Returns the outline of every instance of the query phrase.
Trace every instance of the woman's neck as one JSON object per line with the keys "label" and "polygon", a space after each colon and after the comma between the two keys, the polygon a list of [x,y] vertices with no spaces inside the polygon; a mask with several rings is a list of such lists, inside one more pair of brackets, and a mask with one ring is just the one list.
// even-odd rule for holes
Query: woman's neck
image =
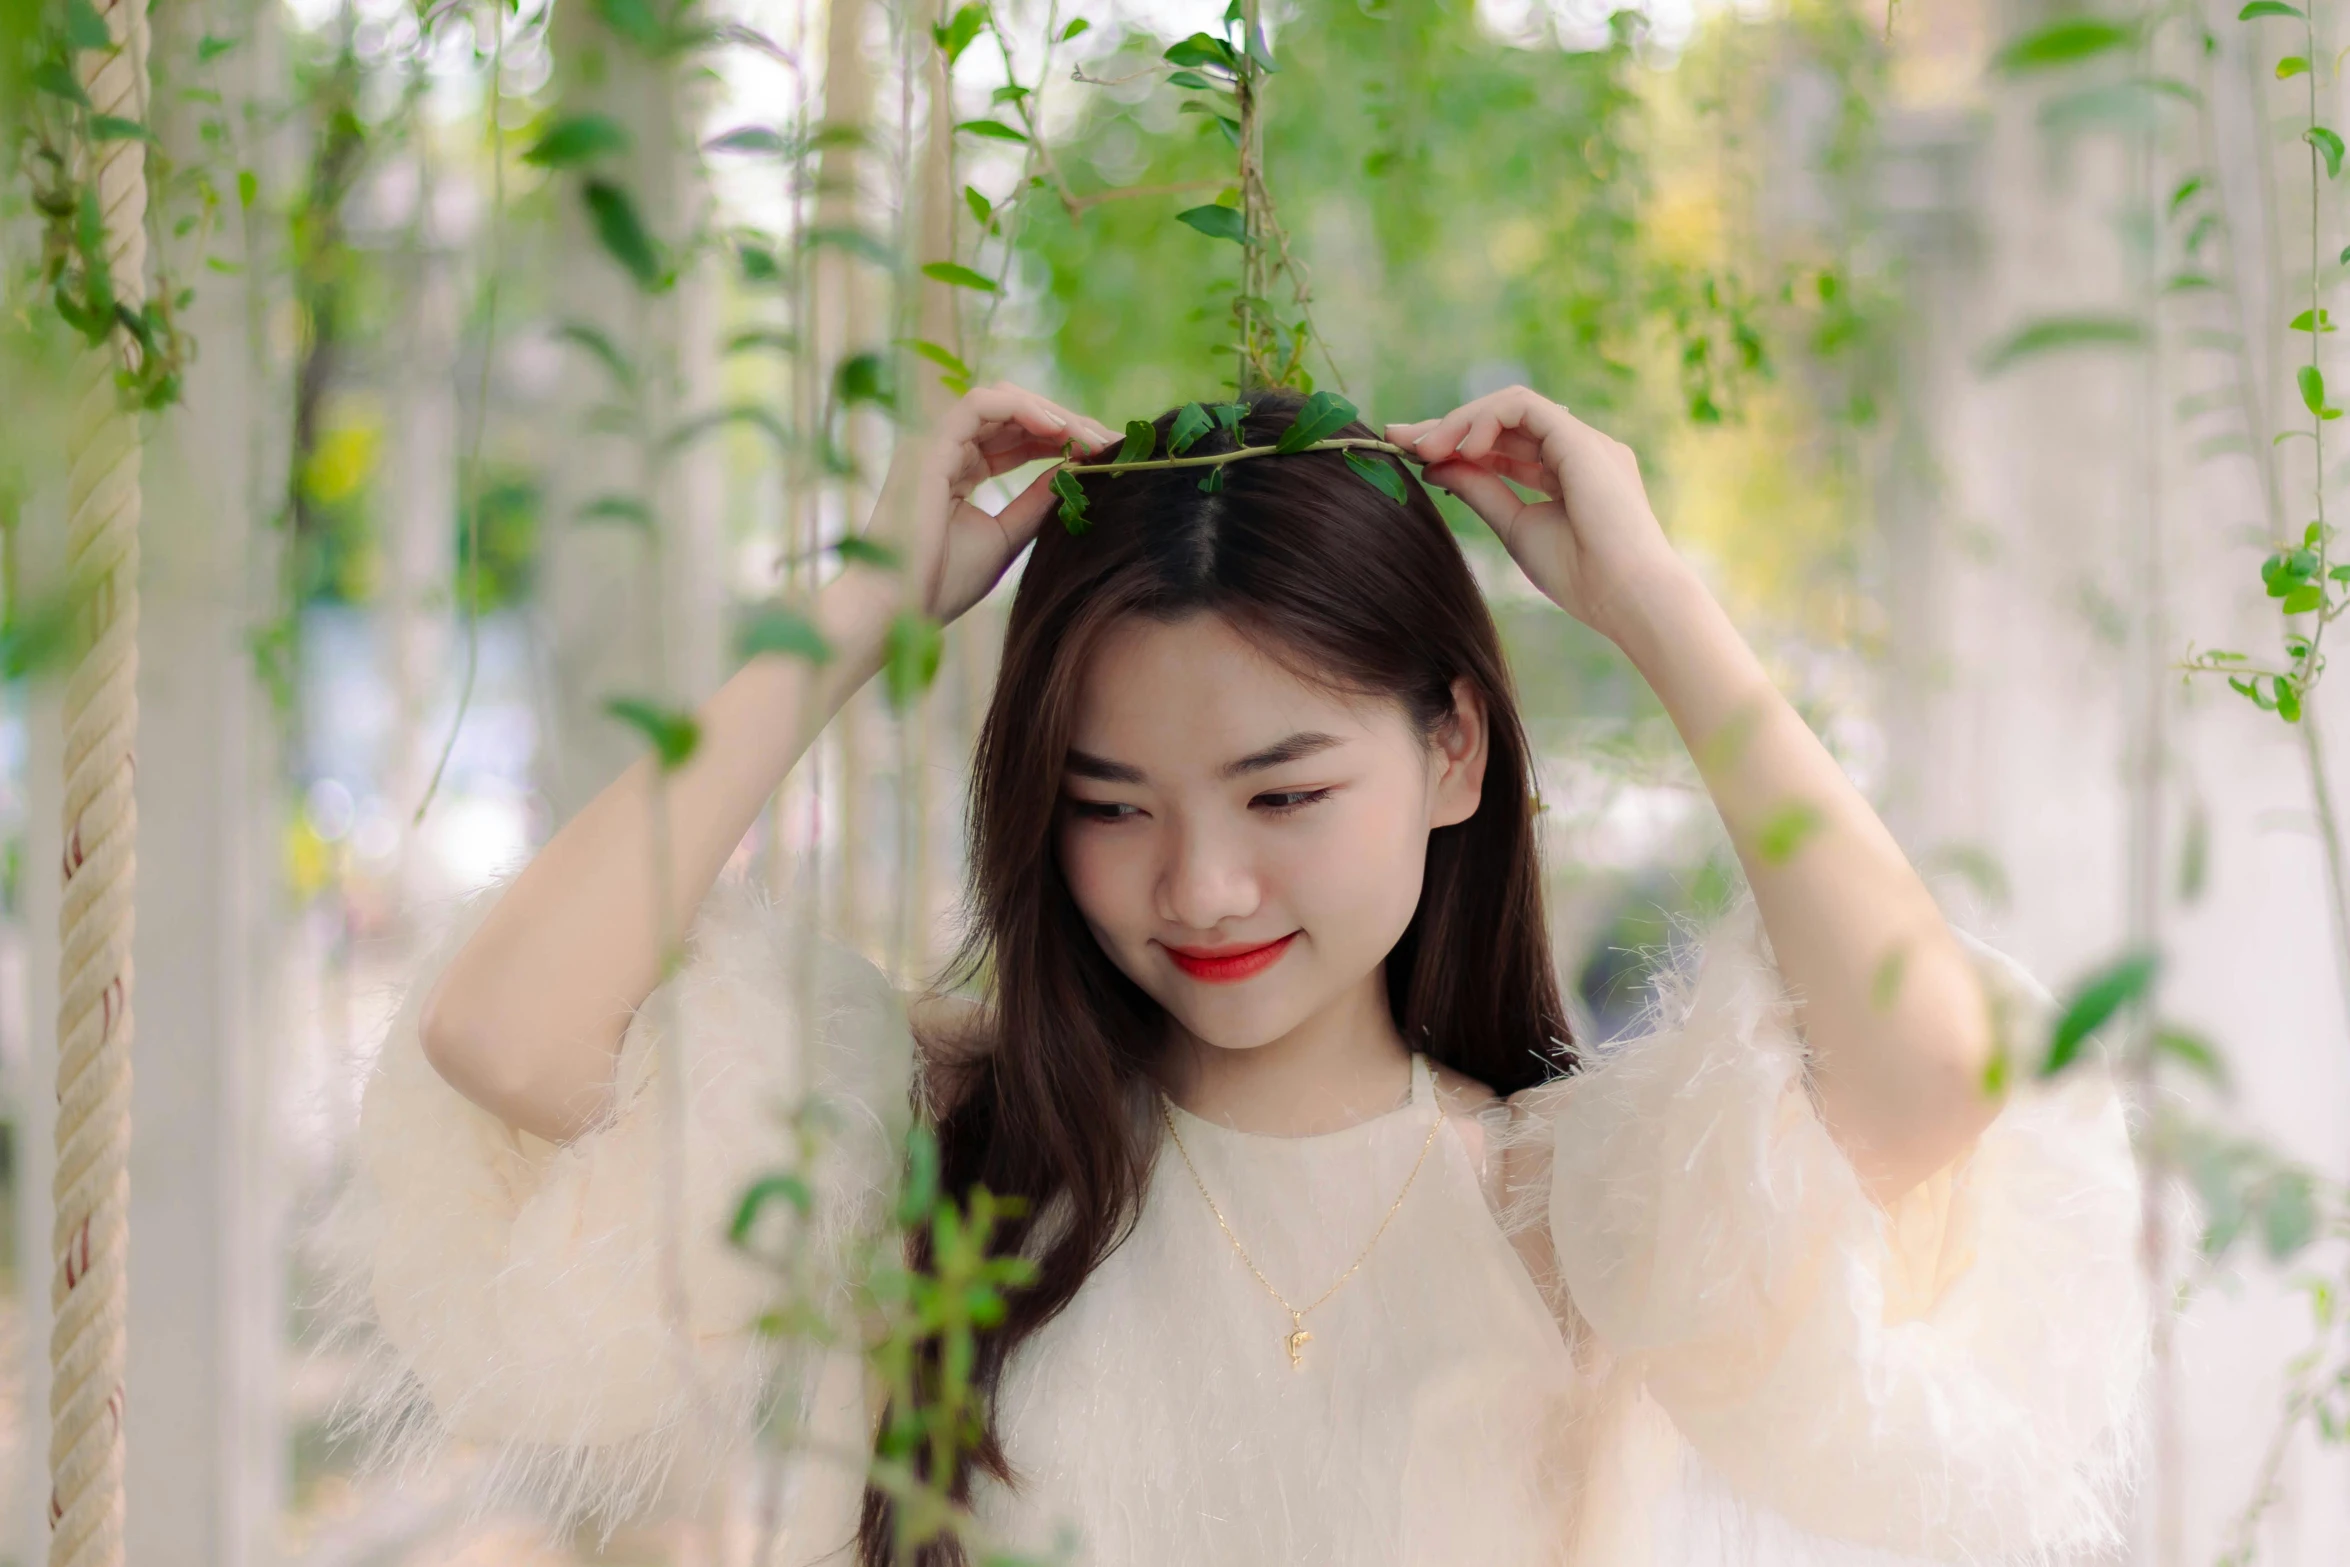
{"label": "woman's neck", "polygon": [[1179,1105],[1199,1118],[1245,1132],[1274,1136],[1311,1136],[1343,1129],[1395,1109],[1411,1092],[1410,1054],[1389,1012],[1383,971],[1375,970],[1368,978],[1283,1036],[1253,1048],[1223,1048],[1208,1043],[1175,1024],[1163,1068],[1164,1086]]}

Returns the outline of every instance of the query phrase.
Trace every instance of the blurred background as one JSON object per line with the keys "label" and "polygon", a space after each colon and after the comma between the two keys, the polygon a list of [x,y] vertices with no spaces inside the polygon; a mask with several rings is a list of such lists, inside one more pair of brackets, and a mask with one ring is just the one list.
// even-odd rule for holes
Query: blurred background
{"label": "blurred background", "polygon": [[[1238,307],[1303,380],[1398,420],[1524,381],[1639,449],[1660,514],[1961,919],[2106,1022],[2158,1186],[2145,1254],[2166,1327],[2134,1562],[2320,1564],[2350,1558],[2344,1175],[2350,1175],[2350,940],[2334,794],[2350,771],[2350,713],[2322,645],[2334,613],[2329,301],[2343,275],[2341,7],[2198,1],[2089,9],[2032,0],[1653,0],[1265,0],[1263,93],[1244,135],[1214,63],[1239,33],[1216,0],[177,0],[156,9],[144,120],[102,127],[51,72],[90,8],[80,0],[0,0],[0,583],[0,1564],[44,1561],[60,836],[69,372],[91,283],[72,196],[78,146],[136,138],[150,181],[140,702],[127,1555],[140,1566],[748,1562],[747,1524],[552,1542],[531,1522],[474,1515],[463,1455],[434,1473],[367,1474],[331,1419],[349,1368],[319,1334],[306,1233],[335,1189],[359,1091],[417,939],[453,899],[517,862],[763,637],[791,645],[798,603],[862,519],[891,443],[973,379],[1026,382],[1113,424],[1230,391]],[[1538,598],[1466,514],[1456,519],[1504,626],[1540,753],[1557,955],[1587,1040],[1628,1026],[1650,970],[1732,887],[1710,809],[1654,701],[1614,651]],[[922,637],[835,723],[742,851],[743,873],[816,888],[827,925],[905,978],[929,974],[957,935],[961,791],[1007,594],[947,630],[934,675]],[[1243,278],[1238,150],[1261,139],[1263,262]]]}

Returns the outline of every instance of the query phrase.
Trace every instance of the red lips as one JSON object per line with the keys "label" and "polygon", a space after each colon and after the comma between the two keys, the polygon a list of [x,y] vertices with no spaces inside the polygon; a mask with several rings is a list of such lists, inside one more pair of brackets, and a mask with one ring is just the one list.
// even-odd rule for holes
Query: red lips
{"label": "red lips", "polygon": [[1177,966],[1192,977],[1210,983],[1231,983],[1246,979],[1269,967],[1280,958],[1298,933],[1294,931],[1274,941],[1257,945],[1208,949],[1167,947],[1168,953]]}

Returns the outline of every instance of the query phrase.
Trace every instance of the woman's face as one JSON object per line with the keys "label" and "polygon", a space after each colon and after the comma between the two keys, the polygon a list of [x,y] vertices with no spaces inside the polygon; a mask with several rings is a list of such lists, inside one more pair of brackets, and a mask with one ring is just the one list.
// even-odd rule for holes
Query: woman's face
{"label": "woman's face", "polygon": [[1063,780],[1059,860],[1078,907],[1112,961],[1201,1042],[1242,1050],[1275,1042],[1335,1008],[1359,1007],[1418,906],[1430,830],[1466,819],[1476,809],[1484,764],[1484,712],[1466,682],[1455,684],[1456,715],[1431,742],[1397,702],[1336,694],[1301,680],[1213,614],[1200,613],[1172,623],[1130,618],[1110,631],[1086,674]]}

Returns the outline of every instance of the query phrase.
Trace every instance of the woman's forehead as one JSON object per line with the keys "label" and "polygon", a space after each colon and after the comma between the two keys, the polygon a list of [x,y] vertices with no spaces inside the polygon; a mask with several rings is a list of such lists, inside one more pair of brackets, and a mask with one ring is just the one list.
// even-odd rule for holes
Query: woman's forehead
{"label": "woman's forehead", "polygon": [[1172,771],[1221,773],[1303,737],[1321,738],[1304,755],[1401,727],[1397,704],[1350,693],[1304,677],[1219,616],[1202,612],[1172,622],[1130,617],[1105,633],[1084,671],[1071,738],[1072,750],[1153,774]]}

